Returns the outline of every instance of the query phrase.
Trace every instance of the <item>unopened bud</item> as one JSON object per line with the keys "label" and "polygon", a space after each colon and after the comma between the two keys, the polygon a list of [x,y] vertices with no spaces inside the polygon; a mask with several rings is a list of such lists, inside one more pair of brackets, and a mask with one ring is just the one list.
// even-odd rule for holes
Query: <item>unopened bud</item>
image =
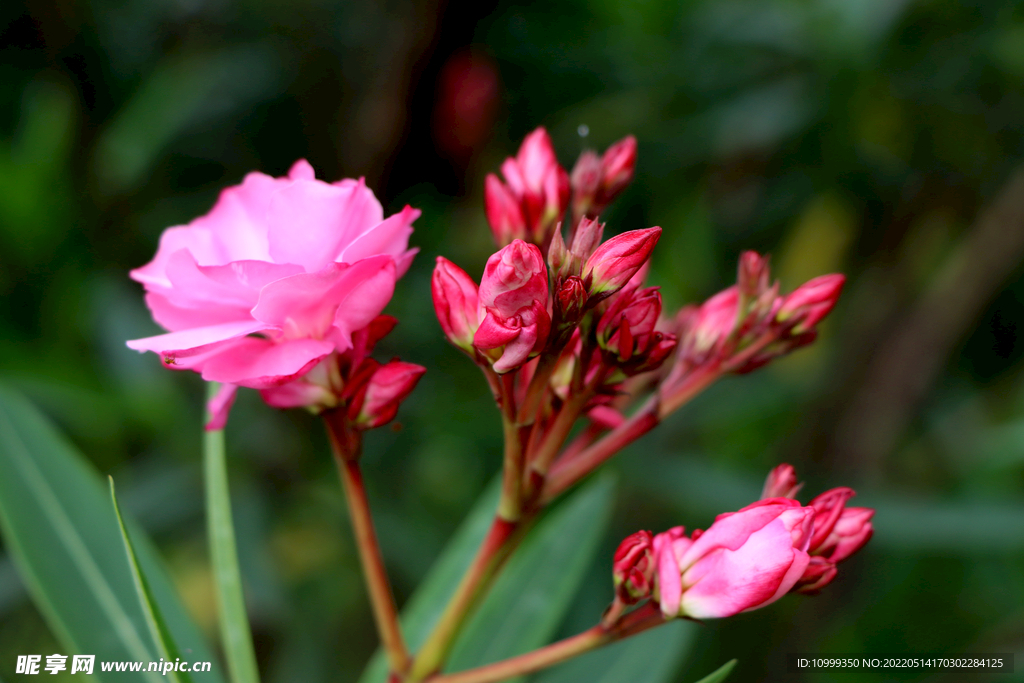
{"label": "unopened bud", "polygon": [[578,225],[574,234],[570,251],[580,264],[585,263],[601,244],[605,224],[584,217]]}
{"label": "unopened bud", "polygon": [[632,278],[648,259],[661,234],[660,226],[647,229],[631,231],[615,236],[600,245],[588,259],[583,270],[583,278],[591,297],[605,298],[619,290]]}
{"label": "unopened bud", "polygon": [[608,148],[601,159],[602,171],[602,201],[605,206],[611,202],[632,181],[635,170],[637,154],[637,142],[635,136],[629,135]]}
{"label": "unopened bud", "polygon": [[783,463],[772,469],[766,479],[761,496],[762,499],[779,497],[788,498],[795,498],[797,493],[803,485],[797,481],[795,470],[791,465]]}
{"label": "unopened bud", "polygon": [[581,319],[586,307],[588,295],[580,277],[571,276],[564,280],[556,295],[560,324],[574,326]]}
{"label": "unopened bud", "polygon": [[506,246],[514,239],[527,237],[526,223],[520,203],[508,188],[493,174],[488,174],[485,181],[485,212],[496,243],[500,247]]}
{"label": "unopened bud", "polygon": [[633,604],[650,596],[655,569],[653,555],[652,534],[648,531],[638,531],[622,541],[615,553],[613,563],[613,578],[617,597],[625,604]]}
{"label": "unopened bud", "polygon": [[776,317],[778,321],[787,323],[797,321],[792,334],[800,334],[813,329],[832,309],[837,301],[845,282],[845,277],[840,274],[831,274],[815,278],[805,283],[784,298]]}
{"label": "unopened bud", "polygon": [[593,150],[585,150],[581,154],[573,168],[570,178],[572,191],[572,205],[574,220],[577,222],[588,214],[597,199],[601,189],[603,173],[601,159]]}
{"label": "unopened bud", "polygon": [[353,401],[350,405],[350,416],[356,428],[364,430],[381,426],[391,421],[396,415],[399,405],[412,391],[426,370],[423,366],[397,361],[392,361],[384,365],[379,366],[370,378],[366,385],[360,401]]}
{"label": "unopened bud", "polygon": [[436,314],[446,336],[451,343],[471,354],[473,338],[479,324],[478,303],[478,289],[476,283],[460,268],[443,257],[439,257],[432,277],[432,296]]}

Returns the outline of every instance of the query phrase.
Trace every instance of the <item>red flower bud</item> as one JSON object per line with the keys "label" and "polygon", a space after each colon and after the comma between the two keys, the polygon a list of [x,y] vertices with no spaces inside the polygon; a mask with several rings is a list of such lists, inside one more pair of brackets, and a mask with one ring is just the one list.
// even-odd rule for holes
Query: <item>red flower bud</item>
{"label": "red flower bud", "polygon": [[779,465],[770,471],[764,485],[761,498],[763,499],[780,497],[789,498],[795,498],[797,493],[803,485],[797,481],[795,470],[791,465],[783,463]]}
{"label": "red flower bud", "polygon": [[443,257],[439,257],[432,278],[432,294],[436,314],[446,336],[451,343],[471,354],[473,338],[478,326],[478,288],[474,281],[460,268]]}
{"label": "red flower bud", "polygon": [[[487,183],[487,216],[500,247],[516,238],[526,239],[537,244],[545,244],[551,230],[563,214],[569,200],[569,177],[565,170],[559,165],[548,133],[541,126],[525,138],[515,158],[507,158],[501,168],[507,184],[503,184],[494,176],[489,177]],[[514,203],[519,209],[518,215],[510,208]]]}
{"label": "red flower bud", "polygon": [[600,245],[605,224],[584,217],[579,223],[574,234],[570,251],[580,264],[585,263]]}
{"label": "red flower bud", "polygon": [[835,564],[822,557],[812,556],[806,568],[798,581],[794,586],[791,592],[807,594],[815,594],[834,579],[837,573],[837,568]]}
{"label": "red flower bud", "polygon": [[571,276],[564,280],[555,297],[560,323],[574,326],[581,319],[585,309],[588,297],[580,277]]}
{"label": "red flower bud", "polygon": [[648,531],[638,531],[624,539],[615,552],[613,563],[613,578],[617,596],[623,604],[633,604],[649,596],[652,587],[655,568],[653,556],[652,534]]}
{"label": "red flower bud", "polygon": [[500,247],[507,245],[514,239],[521,239],[527,237],[526,223],[520,203],[505,185],[493,174],[488,174],[485,181],[485,210],[496,244]]}
{"label": "red flower bud", "polygon": [[648,259],[661,234],[660,226],[647,229],[631,231],[613,237],[599,246],[587,260],[583,270],[583,278],[591,297],[597,296],[604,298],[614,293],[623,287],[644,264]]}
{"label": "red flower bud", "polygon": [[660,366],[676,346],[676,339],[673,334],[663,333],[655,329],[661,313],[662,301],[657,287],[621,291],[612,301],[611,305],[599,321],[596,332],[598,344],[606,353],[606,362],[613,363],[630,375],[655,369]]}
{"label": "red flower bud", "polygon": [[[361,401],[354,400],[350,405],[350,416],[357,429],[367,429],[379,427],[389,422],[395,417],[399,405],[412,391],[426,370],[423,366],[397,361],[392,361],[384,365],[379,366],[369,379],[362,394]],[[356,415],[352,416],[353,408],[357,409]]]}
{"label": "red flower bud", "polygon": [[770,273],[768,256],[763,257],[754,251],[746,251],[741,254],[738,267],[737,284],[741,295],[749,300],[757,299],[761,294],[769,288]]}
{"label": "red flower bud", "polygon": [[608,147],[601,160],[602,170],[602,194],[601,198],[605,207],[633,180],[637,155],[637,141],[634,136],[630,135]]}
{"label": "red flower bud", "polygon": [[495,362],[493,367],[498,372],[506,372],[522,365],[529,357],[543,348],[550,328],[550,317],[547,310],[548,290],[547,269],[538,246],[515,240],[510,244],[491,256],[486,264],[479,291],[479,306],[484,316],[474,336],[473,345],[479,349],[487,351],[503,350],[490,356]]}
{"label": "red flower bud", "polygon": [[837,273],[818,277],[808,281],[784,298],[775,319],[781,322],[796,323],[792,333],[797,335],[813,329],[833,308],[845,283],[845,276]]}
{"label": "red flower bud", "polygon": [[574,223],[588,215],[595,215],[600,212],[591,212],[591,208],[597,199],[601,189],[603,174],[603,170],[600,157],[593,150],[584,150],[578,159],[571,173],[570,180],[572,191],[572,204]]}

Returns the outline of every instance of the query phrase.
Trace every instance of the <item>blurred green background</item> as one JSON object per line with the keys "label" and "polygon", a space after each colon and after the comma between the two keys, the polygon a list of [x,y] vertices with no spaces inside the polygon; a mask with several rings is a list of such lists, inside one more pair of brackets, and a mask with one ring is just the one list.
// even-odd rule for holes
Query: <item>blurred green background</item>
{"label": "blurred green background", "polygon": [[[817,344],[752,375],[725,380],[613,463],[620,483],[612,528],[562,630],[567,634],[593,624],[610,597],[610,558],[618,539],[639,528],[696,527],[755,498],[766,470],[781,460],[796,464],[810,494],[843,483],[859,489],[855,504],[877,506],[876,537],[820,597],[790,597],[762,611],[704,625],[684,656],[678,680],[691,681],[736,656],[735,681],[995,680],[994,675],[860,672],[853,676],[787,673],[786,652],[902,653],[1015,652],[1024,671],[1024,339],[1024,3],[951,0],[581,0],[542,4],[288,0],[25,0],[0,5],[0,377],[38,404],[118,487],[123,503],[157,539],[189,609],[212,637],[216,627],[203,524],[199,450],[203,386],[197,375],[164,371],[155,356],[131,353],[123,341],[157,332],[127,271],[151,259],[161,230],[207,212],[220,190],[254,169],[278,175],[306,156],[325,180],[363,174],[391,212],[408,203],[423,210],[412,241],[422,250],[389,309],[402,323],[380,349],[430,369],[392,428],[369,435],[364,466],[398,600],[408,597],[500,463],[500,422],[478,371],[443,340],[430,304],[429,277],[435,255],[444,254],[478,277],[492,244],[483,214],[482,181],[535,125],[548,126],[565,167],[587,146],[600,149],[630,132],[640,139],[636,182],[606,215],[610,232],[660,225],[665,229],[650,278],[672,307],[703,299],[731,282],[740,249],[768,251],[785,290],[826,271],[848,273],[849,285]],[[244,391],[227,426],[240,549],[261,667],[266,681],[353,681],[376,645],[336,477],[320,424],[300,411],[276,412]],[[12,679],[17,653],[62,651],[0,549],[0,677]]]}

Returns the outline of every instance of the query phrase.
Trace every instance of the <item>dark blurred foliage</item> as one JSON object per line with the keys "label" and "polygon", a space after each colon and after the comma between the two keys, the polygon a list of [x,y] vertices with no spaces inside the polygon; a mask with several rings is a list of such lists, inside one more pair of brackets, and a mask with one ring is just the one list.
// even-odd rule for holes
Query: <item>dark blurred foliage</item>
{"label": "dark blurred foliage", "polygon": [[[152,257],[161,230],[206,212],[220,190],[254,168],[277,175],[305,156],[325,179],[364,174],[392,212],[407,202],[423,210],[413,242],[423,250],[389,308],[402,322],[382,350],[430,368],[394,427],[370,436],[365,459],[370,492],[399,599],[408,597],[499,462],[499,421],[479,373],[443,341],[429,302],[429,272],[441,253],[478,275],[491,246],[482,210],[482,181],[536,124],[549,127],[566,167],[585,146],[600,148],[630,132],[641,141],[636,182],[607,214],[611,231],[663,225],[652,278],[672,306],[703,298],[729,283],[741,248],[768,250],[785,289],[823,272],[847,272],[848,289],[816,345],[755,374],[725,380],[612,465],[623,474],[614,532],[563,630],[589,626],[611,595],[609,560],[618,538],[641,527],[698,526],[750,500],[770,466],[788,460],[808,479],[807,493],[847,483],[878,509],[876,538],[820,597],[790,597],[767,610],[704,626],[679,680],[738,656],[737,681],[848,679],[784,673],[785,652],[910,653],[1013,652],[1024,667],[1024,185],[1024,4],[954,0],[606,0],[532,4],[289,0],[31,0],[0,3],[0,374],[46,410],[105,473],[113,473],[126,504],[158,539],[189,607],[211,635],[215,619],[203,532],[199,470],[201,381],[125,349],[124,340],[157,332],[127,271]],[[240,399],[228,428],[238,533],[261,663],[267,681],[353,681],[375,644],[340,494],[320,425],[310,415],[272,411],[250,392]],[[17,653],[60,651],[7,560],[0,560],[0,675],[10,676]],[[860,671],[848,680],[894,680]],[[964,673],[929,680],[975,681]]]}

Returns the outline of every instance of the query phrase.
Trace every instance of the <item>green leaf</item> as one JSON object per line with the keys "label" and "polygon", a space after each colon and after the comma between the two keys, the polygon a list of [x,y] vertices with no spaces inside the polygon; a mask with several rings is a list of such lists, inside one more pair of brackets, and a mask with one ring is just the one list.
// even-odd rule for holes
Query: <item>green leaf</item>
{"label": "green leaf", "polygon": [[[100,661],[155,661],[160,657],[147,629],[108,492],[94,469],[29,402],[16,393],[0,385],[0,523],[6,546],[35,602],[58,639],[71,653],[96,655],[96,679],[154,683],[165,679],[156,672],[125,672],[112,676],[100,672]],[[149,538],[133,530],[139,566],[149,580],[151,593],[165,619],[168,630],[190,661],[213,661],[213,657],[177,597]],[[203,681],[221,683],[222,677],[215,667]]]}
{"label": "green leaf", "polygon": [[577,683],[584,680],[590,683],[667,683],[674,678],[680,664],[692,646],[699,628],[694,622],[675,620],[633,637],[594,651],[538,674],[532,679],[532,683]]}
{"label": "green leaf", "polygon": [[[152,596],[147,579],[141,569],[120,509],[117,500],[113,478],[109,476],[110,495],[123,541],[139,601],[149,629],[150,636],[157,646],[160,657],[168,663],[181,658],[181,652],[175,644],[160,610]],[[186,672],[168,671],[171,680],[180,683],[190,682],[191,678]]]}
{"label": "green leaf", "polygon": [[[452,662],[462,669],[517,654],[546,643],[561,620],[592,558],[612,508],[613,484],[604,476],[587,485],[548,513],[528,535],[455,646]],[[500,489],[497,479],[482,495],[435,565],[403,609],[402,626],[408,645],[414,650],[419,647],[438,618],[491,524]],[[384,683],[388,674],[383,656],[378,651],[360,679],[360,683]]]}
{"label": "green leaf", "polygon": [[[466,626],[452,652],[446,671],[460,671],[527,652],[548,643],[562,620],[593,558],[611,513],[614,484],[610,477],[600,477],[550,513],[532,530],[499,577],[487,598]],[[609,581],[609,601],[611,597],[611,585]],[[600,615],[594,615],[595,624]]]}
{"label": "green leaf", "polygon": [[[237,553],[227,476],[224,435],[222,430],[209,430],[204,433],[204,465],[206,493],[208,537],[215,584],[222,644],[233,683],[258,683],[259,676],[245,604]],[[211,383],[209,389],[211,397],[217,390],[217,384]]]}
{"label": "green leaf", "polygon": [[737,659],[733,659],[723,665],[718,669],[705,677],[695,683],[720,683],[725,680],[737,663]]}

